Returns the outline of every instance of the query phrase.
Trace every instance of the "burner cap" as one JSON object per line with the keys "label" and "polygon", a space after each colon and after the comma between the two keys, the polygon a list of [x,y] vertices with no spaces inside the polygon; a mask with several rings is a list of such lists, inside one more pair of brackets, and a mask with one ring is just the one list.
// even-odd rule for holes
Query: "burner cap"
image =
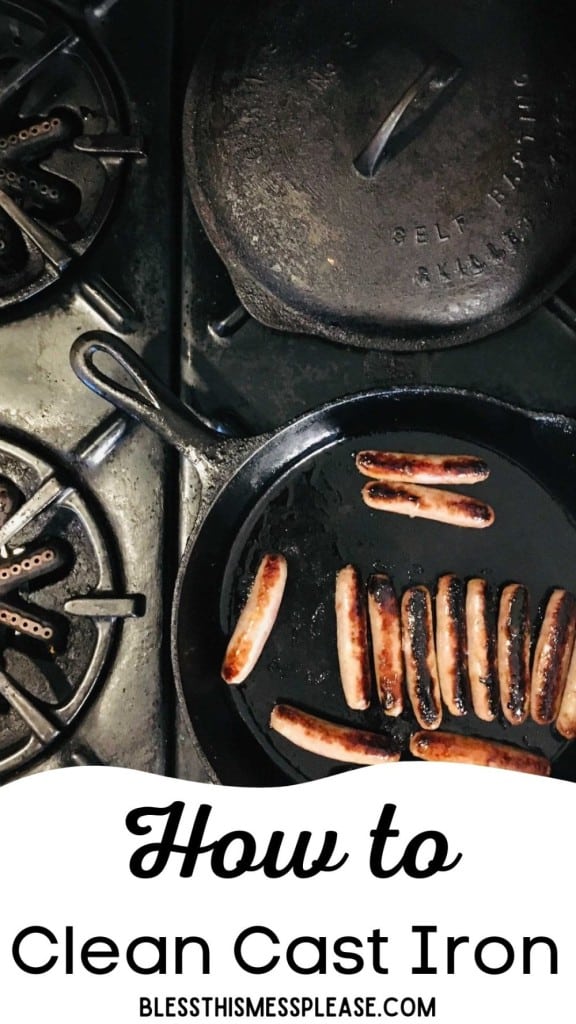
{"label": "burner cap", "polygon": [[566,0],[437,0],[365,0],[354,4],[329,0],[275,0],[234,6],[209,35],[191,79],[185,113],[185,155],[191,194],[205,229],[228,268],[243,304],[257,319],[274,328],[315,334],[348,344],[396,349],[438,348],[473,340],[508,325],[545,299],[575,267],[576,200],[574,35],[572,13]]}

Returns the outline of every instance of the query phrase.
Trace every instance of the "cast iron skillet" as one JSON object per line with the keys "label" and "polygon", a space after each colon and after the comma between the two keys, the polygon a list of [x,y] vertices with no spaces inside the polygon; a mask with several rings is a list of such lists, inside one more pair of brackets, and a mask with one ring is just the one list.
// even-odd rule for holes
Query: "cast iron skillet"
{"label": "cast iron skillet", "polygon": [[240,301],[256,319],[273,328],[363,347],[406,351],[442,348],[474,340],[502,329],[544,302],[573,271],[576,238],[575,39],[571,5],[565,0],[367,0],[237,0],[229,4],[204,41],[188,87],[183,116],[184,161],[192,199],[207,234],[229,270]]}
{"label": "cast iron skillet", "polygon": [[[153,375],[124,342],[102,331],[78,337],[70,357],[76,374],[98,394],[147,425],[194,462],[200,485],[199,514],[179,569],[172,615],[172,658],[178,690],[187,709],[198,749],[213,781],[245,785],[275,785],[321,777],[343,769],[339,764],[301,752],[268,729],[269,714],[276,701],[289,702],[334,720],[377,729],[391,729],[403,745],[415,723],[409,712],[391,725],[375,707],[365,714],[348,710],[342,698],[337,669],[333,600],[334,572],[350,561],[366,576],[377,568],[390,573],[399,592],[414,581],[434,586],[437,575],[450,571],[465,577],[481,574],[496,588],[513,579],[528,584],[536,626],[549,588],[560,585],[576,591],[576,524],[573,513],[576,490],[576,422],[564,416],[530,412],[481,395],[449,389],[416,388],[366,392],[325,405],[272,434],[240,441],[216,439]],[[470,490],[495,506],[496,524],[485,531],[462,529],[367,510],[359,495],[364,479],[357,474],[352,454],[365,446],[400,450],[479,453],[491,466],[490,480]],[[260,557],[266,551],[283,551],[289,564],[288,585],[279,618],[258,665],[245,685],[229,688],[218,676],[224,649]],[[549,727],[481,723],[472,715],[454,720],[445,712],[444,727],[526,746],[550,756],[556,777],[576,780],[576,744],[567,744]],[[106,354],[130,376],[131,386],[115,383],[94,360],[98,353]]]}

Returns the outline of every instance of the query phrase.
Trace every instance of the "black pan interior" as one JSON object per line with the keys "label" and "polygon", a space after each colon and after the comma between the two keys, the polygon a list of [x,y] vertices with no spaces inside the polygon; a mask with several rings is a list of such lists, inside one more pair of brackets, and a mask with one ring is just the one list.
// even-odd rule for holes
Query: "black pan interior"
{"label": "black pan interior", "polygon": [[[536,623],[549,590],[557,585],[576,591],[576,524],[573,514],[576,493],[575,436],[571,423],[563,418],[534,416],[482,397],[450,391],[372,393],[345,401],[308,416],[278,434],[251,458],[220,494],[183,561],[175,605],[175,665],[196,736],[216,778],[230,785],[275,785],[318,778],[346,769],[334,762],[303,752],[268,729],[269,713],[276,702],[291,703],[334,720],[376,730],[391,730],[404,746],[416,723],[409,710],[397,721],[384,718],[375,700],[369,712],[351,712],[343,701],[338,674],[333,601],[335,572],[349,561],[366,576],[375,569],[390,573],[398,593],[414,582],[433,586],[440,573],[484,576],[495,589],[514,579],[528,584]],[[364,447],[413,451],[478,453],[488,460],[492,474],[486,483],[463,489],[494,505],[497,523],[487,530],[470,530],[368,510],[359,495],[365,480],[355,469],[354,453]],[[286,593],[275,628],[256,669],[242,687],[227,687],[218,676],[223,652],[262,554],[279,550],[287,556],[289,571]],[[473,714],[456,720],[444,712],[443,727],[525,746],[551,757],[555,777],[576,780],[576,745],[565,743],[551,727],[481,723]]]}

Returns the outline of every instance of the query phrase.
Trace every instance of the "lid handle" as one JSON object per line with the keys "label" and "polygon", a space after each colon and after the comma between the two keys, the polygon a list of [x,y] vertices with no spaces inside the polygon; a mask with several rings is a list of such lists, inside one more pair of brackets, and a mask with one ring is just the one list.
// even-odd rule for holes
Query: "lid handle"
{"label": "lid handle", "polygon": [[[418,134],[429,120],[439,109],[440,101],[447,98],[446,91],[463,70],[456,58],[448,54],[443,54],[424,70],[420,75],[408,88],[389,113],[372,139],[354,162],[355,169],[364,177],[370,178],[374,177],[381,165],[391,159],[412,139]],[[410,116],[409,122],[402,131],[397,131],[401,122],[405,122]]]}

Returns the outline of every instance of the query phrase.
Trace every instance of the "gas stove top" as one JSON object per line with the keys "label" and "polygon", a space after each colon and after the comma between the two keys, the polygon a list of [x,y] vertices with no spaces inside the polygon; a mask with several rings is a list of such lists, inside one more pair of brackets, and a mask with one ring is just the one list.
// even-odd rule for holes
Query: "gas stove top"
{"label": "gas stove top", "polygon": [[[1,553],[9,583],[0,585],[0,778],[67,764],[105,763],[165,773],[173,731],[173,698],[162,640],[171,546],[170,457],[148,432],[110,414],[108,408],[81,388],[69,368],[69,346],[80,331],[104,326],[122,332],[166,379],[176,359],[173,349],[178,248],[170,117],[173,83],[168,75],[174,44],[173,6],[150,3],[120,3],[97,4],[0,3],[0,343],[3,355],[0,377],[0,474],[14,513],[4,524]],[[31,579],[35,559],[54,551],[45,575]],[[130,48],[137,25],[137,56]]]}
{"label": "gas stove top", "polygon": [[409,354],[362,350],[264,328],[241,308],[225,268],[203,232],[186,189],[181,160],[181,115],[185,89],[200,40],[223,5],[157,3],[153,0],[113,0],[94,5],[0,2],[0,339],[4,354],[0,389],[0,779],[70,764],[104,763],[204,780],[184,712],[175,700],[170,660],[169,613],[179,556],[192,529],[197,489],[192,465],[173,456],[149,430],[124,418],[83,388],[69,368],[69,349],[76,335],[101,329],[121,336],[183,400],[214,422],[232,416],[251,435],[273,429],[326,401],[373,387],[426,383],[474,389],[530,408],[573,413],[576,407],[576,286],[570,283],[527,318],[499,333],[462,348]]}

